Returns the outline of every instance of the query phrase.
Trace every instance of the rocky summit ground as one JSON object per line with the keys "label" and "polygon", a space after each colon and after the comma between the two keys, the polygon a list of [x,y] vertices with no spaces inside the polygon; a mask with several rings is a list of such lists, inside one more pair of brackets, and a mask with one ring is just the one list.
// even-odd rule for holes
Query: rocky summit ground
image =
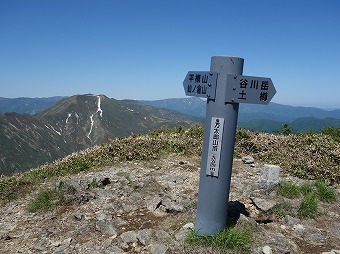
{"label": "rocky summit ground", "polygon": [[[222,250],[211,247],[192,245],[185,242],[186,236],[193,226],[196,212],[200,158],[195,156],[190,157],[172,154],[155,161],[147,161],[123,162],[111,167],[98,168],[75,175],[56,178],[43,183],[35,193],[6,204],[0,210],[0,253],[101,253],[105,254],[118,253],[243,253],[236,251]],[[284,200],[294,208],[298,206],[298,199],[286,199],[277,195],[275,190],[269,193],[262,192],[259,186],[263,165],[255,162],[252,166],[243,163],[241,159],[236,159],[234,162],[230,195],[230,201],[238,201],[244,204],[249,214],[248,218],[241,214],[237,223],[248,226],[253,231],[253,242],[248,253],[321,253],[333,250],[333,254],[340,249],[340,206],[338,201],[329,203],[319,202],[320,215],[315,218],[300,218],[287,215],[281,219],[274,217],[273,207]],[[28,205],[39,191],[64,187],[70,190],[62,205],[48,210],[28,211]],[[287,177],[298,184],[303,181],[297,178]],[[334,186],[337,192],[339,197],[339,186]]]}

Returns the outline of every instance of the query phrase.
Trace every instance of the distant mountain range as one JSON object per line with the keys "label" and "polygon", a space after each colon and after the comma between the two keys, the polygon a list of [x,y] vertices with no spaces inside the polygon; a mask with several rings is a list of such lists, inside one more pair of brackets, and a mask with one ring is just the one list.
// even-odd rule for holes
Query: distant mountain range
{"label": "distant mountain range", "polygon": [[[238,118],[239,122],[243,122],[258,119],[264,119],[282,122],[288,122],[298,118],[306,117],[325,118],[327,117],[332,118],[340,119],[340,109],[332,110],[330,111],[312,107],[297,107],[272,103],[267,104],[269,105],[245,104],[240,104],[239,114]],[[196,97],[189,97],[187,98],[179,98],[159,100],[149,101],[142,101],[143,103],[157,107],[174,110],[186,114],[198,117],[205,117],[206,101]]]}
{"label": "distant mountain range", "polygon": [[[281,129],[283,123],[288,123],[290,128],[296,131],[304,131],[311,130],[316,131],[329,126],[340,127],[340,109],[329,111],[312,107],[296,107],[274,103],[270,103],[267,105],[245,104],[240,104],[238,119],[238,127],[258,131],[272,132]],[[174,110],[186,114],[199,117],[205,117],[206,101],[196,97],[190,97],[188,98],[170,99],[150,101],[143,101],[143,103],[157,107]]]}
{"label": "distant mountain range", "polygon": [[[330,110],[325,110],[313,107],[296,107],[274,103],[270,103],[267,105],[245,104],[240,104],[239,116],[238,117],[239,122],[246,122],[252,120],[260,120],[264,119],[279,122],[290,122],[298,118],[306,118],[313,117],[318,119],[331,118],[340,119],[340,109]],[[57,97],[41,98],[16,98],[12,99],[0,97],[0,113],[4,113],[15,112],[21,114],[36,114],[46,109],[62,99],[67,97],[55,96]],[[144,104],[155,107],[176,111],[185,114],[200,118],[205,118],[206,101],[196,97],[188,97],[186,98],[177,98],[148,101],[147,100],[139,101]],[[124,101],[133,101],[131,100],[121,100]]]}
{"label": "distant mountain range", "polygon": [[[110,139],[121,136],[143,133],[162,128],[172,128],[180,125],[186,127],[203,122],[205,117],[206,101],[195,97],[149,101],[119,100],[111,99],[103,95],[93,95],[89,94],[66,97],[36,98],[20,98],[12,99],[0,98],[0,127],[0,174],[8,175],[28,169],[65,156],[73,152],[106,142]],[[316,108],[295,107],[271,103],[267,105],[240,104],[238,127],[248,129],[270,132],[281,129],[283,123],[289,123],[289,128],[294,131],[313,130],[319,130],[328,126],[340,127],[340,110],[328,111]]]}
{"label": "distant mountain range", "polygon": [[56,96],[55,97],[41,98],[27,98],[23,97],[19,98],[6,98],[0,97],[0,113],[17,112],[15,113],[24,114],[35,114],[40,112],[46,109],[58,101],[66,97]]}
{"label": "distant mountain range", "polygon": [[110,139],[121,136],[142,133],[146,133],[152,130],[163,128],[172,128],[178,126],[183,126],[188,127],[198,123],[199,119],[195,117],[182,114],[178,112],[164,109],[156,108],[142,103],[138,101],[126,100],[114,100],[102,95],[98,96],[92,95],[78,95],[62,99],[53,104],[53,100],[49,100],[52,106],[37,114],[32,115],[26,114],[10,113],[0,114],[0,174],[8,175],[29,169],[65,156],[73,152],[106,142]]}
{"label": "distant mountain range", "polygon": [[[319,131],[330,126],[332,126],[336,128],[340,128],[340,119],[330,118],[323,118],[321,119],[313,117],[301,117],[285,123],[288,123],[288,127],[294,132],[313,131]],[[241,128],[257,131],[261,131],[270,133],[275,131],[282,130],[284,122],[280,122],[266,119],[256,120],[251,120],[243,122],[238,122],[238,127]]]}

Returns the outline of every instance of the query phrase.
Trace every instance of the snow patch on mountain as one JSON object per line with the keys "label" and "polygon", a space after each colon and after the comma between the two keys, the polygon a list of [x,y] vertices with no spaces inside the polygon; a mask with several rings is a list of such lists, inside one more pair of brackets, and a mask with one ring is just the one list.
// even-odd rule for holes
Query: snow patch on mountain
{"label": "snow patch on mountain", "polygon": [[68,122],[69,117],[70,118],[72,114],[70,113],[68,113],[68,116],[66,120],[66,125]]}
{"label": "snow patch on mountain", "polygon": [[79,116],[76,112],[75,115],[75,116],[77,120],[77,125],[79,122]]}
{"label": "snow patch on mountain", "polygon": [[[51,124],[50,126],[54,132],[55,131],[60,137],[61,135],[61,130],[60,128],[60,132],[54,129],[54,128]],[[45,124],[45,126],[46,126],[46,125]]]}
{"label": "snow patch on mountain", "polygon": [[93,113],[90,117],[90,122],[91,120],[90,125],[90,130],[87,136],[91,141],[90,135],[92,131],[94,122],[93,117]]}
{"label": "snow patch on mountain", "polygon": [[97,114],[99,112],[100,113],[100,117],[102,118],[102,114],[103,112],[101,108],[101,100],[100,96],[97,96],[98,100],[98,108],[96,112]]}

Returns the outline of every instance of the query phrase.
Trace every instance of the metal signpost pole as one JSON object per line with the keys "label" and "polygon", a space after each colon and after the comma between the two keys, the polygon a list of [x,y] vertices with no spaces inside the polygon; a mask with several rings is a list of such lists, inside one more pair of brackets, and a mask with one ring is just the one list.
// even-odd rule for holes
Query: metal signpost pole
{"label": "metal signpost pole", "polygon": [[203,145],[198,200],[198,205],[196,219],[195,232],[200,235],[212,235],[218,233],[225,228],[227,220],[228,201],[231,178],[234,148],[236,131],[239,103],[226,102],[227,82],[227,78],[228,74],[242,75],[244,59],[236,57],[218,56],[211,57],[210,73],[217,72],[217,80],[214,100],[208,97],[207,102],[206,114]]}
{"label": "metal signpost pole", "polygon": [[262,77],[242,76],[244,59],[236,57],[220,56],[211,57],[211,62],[210,71],[189,71],[186,76],[183,82],[184,89],[187,96],[191,96],[207,98],[207,103],[201,166],[197,213],[196,218],[195,232],[200,235],[212,235],[218,233],[225,228],[227,221],[228,202],[231,178],[234,148],[238,115],[239,103],[264,104],[268,104],[276,93],[275,86],[270,78]]}

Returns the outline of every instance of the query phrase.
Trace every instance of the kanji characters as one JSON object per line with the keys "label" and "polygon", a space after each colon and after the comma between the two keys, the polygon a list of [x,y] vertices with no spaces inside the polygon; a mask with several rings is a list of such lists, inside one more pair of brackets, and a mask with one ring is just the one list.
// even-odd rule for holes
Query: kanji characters
{"label": "kanji characters", "polygon": [[248,82],[248,80],[246,79],[241,79],[240,82],[240,88],[245,89],[246,89]]}

